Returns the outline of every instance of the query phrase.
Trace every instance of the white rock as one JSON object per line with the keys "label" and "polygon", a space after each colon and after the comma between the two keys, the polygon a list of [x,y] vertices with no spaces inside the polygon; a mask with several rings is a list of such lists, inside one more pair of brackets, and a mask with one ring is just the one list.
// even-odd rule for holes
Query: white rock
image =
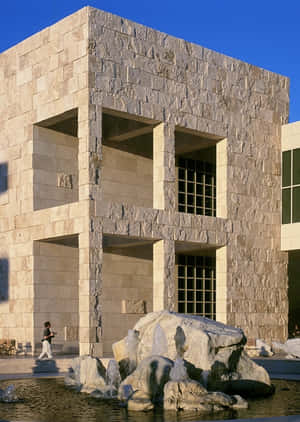
{"label": "white rock", "polygon": [[276,354],[286,354],[287,352],[286,345],[282,343],[276,342],[272,342],[272,351]]}
{"label": "white rock", "polygon": [[[123,400],[126,390],[135,392],[139,391],[150,397],[153,403],[158,402],[162,400],[164,386],[169,380],[169,374],[173,365],[172,361],[164,357],[158,356],[150,356],[141,362],[140,362],[135,371],[122,381],[119,390],[119,398]],[[133,396],[129,396],[130,400]]]}
{"label": "white rock", "polygon": [[128,401],[127,406],[128,406],[128,410],[137,411],[149,411],[154,409],[154,404],[152,403],[150,395],[141,391],[136,391],[131,397]]}
{"label": "white rock", "polygon": [[268,357],[273,356],[274,353],[272,352],[271,347],[271,346],[267,344],[267,343],[260,339],[256,339],[256,346],[259,352],[259,355],[264,357]]}
{"label": "white rock", "polygon": [[[232,385],[232,381],[241,380],[251,381],[251,383],[247,382],[246,392],[253,388],[253,382],[265,383],[267,387],[271,385],[270,379],[265,369],[259,366],[252,361],[244,351],[244,346],[246,342],[246,338],[242,330],[202,317],[161,311],[148,314],[137,322],[134,328],[139,334],[139,340],[137,348],[137,364],[151,354],[155,329],[159,325],[167,341],[167,350],[166,357],[174,361],[177,355],[174,337],[178,326],[181,327],[185,337],[184,352],[184,360],[203,370],[203,374],[208,374],[208,380],[212,389],[217,385],[226,392],[229,384]],[[114,350],[118,350],[118,356],[114,356],[118,360],[125,360],[128,356],[125,348],[121,345],[127,341],[125,337]],[[242,383],[239,381],[239,388],[242,388]],[[213,368],[213,376],[210,376]],[[201,383],[205,382],[203,377]]]}
{"label": "white rock", "polygon": [[292,355],[297,358],[300,358],[300,338],[294,338],[296,339],[291,339],[287,340],[285,344],[285,348],[287,353]]}
{"label": "white rock", "polygon": [[271,384],[270,378],[267,372],[263,367],[256,364],[255,362],[248,358],[246,354],[242,354],[238,362],[238,364],[236,370],[239,376],[240,381],[241,380],[246,380],[257,381],[263,384],[270,386]]}
{"label": "white rock", "polygon": [[105,380],[106,371],[105,368],[99,359],[88,356],[82,356],[72,359],[71,370],[66,376],[65,379],[65,384],[68,386],[73,387],[83,392],[90,393],[96,390],[107,392],[107,388]]}
{"label": "white rock", "polygon": [[170,381],[165,385],[164,392],[164,410],[191,410],[204,413],[207,412],[222,410],[233,407],[233,405],[237,403],[237,400],[221,392],[208,392],[199,382],[189,380],[178,382]]}
{"label": "white rock", "polygon": [[235,395],[232,397],[236,400],[236,404],[235,402],[232,407],[236,409],[247,409],[248,407],[248,402],[240,396],[239,395]]}
{"label": "white rock", "polygon": [[[215,321],[202,317],[183,314],[173,313],[165,311],[149,313],[138,321],[133,330],[139,331],[139,342],[137,350],[137,361],[138,363],[146,357],[151,355],[155,328],[158,322],[166,337],[168,348],[166,355],[169,359],[175,360],[176,356],[176,348],[174,338],[177,326],[181,327],[185,333],[187,350],[184,355],[184,359],[192,363],[199,368],[206,370],[210,369],[220,348],[227,348],[231,351],[239,349],[246,341],[245,335],[241,329],[231,327]],[[118,349],[119,355],[114,357],[117,360],[126,359],[128,356],[121,345],[120,343],[114,349]]]}

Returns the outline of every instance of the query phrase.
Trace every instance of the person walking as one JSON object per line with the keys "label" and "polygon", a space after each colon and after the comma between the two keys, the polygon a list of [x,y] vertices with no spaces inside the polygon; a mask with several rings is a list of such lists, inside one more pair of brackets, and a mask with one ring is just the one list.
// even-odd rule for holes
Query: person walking
{"label": "person walking", "polygon": [[47,355],[48,359],[52,359],[51,342],[51,341],[54,336],[54,334],[51,330],[51,323],[48,321],[47,320],[44,324],[43,339],[41,340],[42,342],[42,351],[38,358],[39,359],[41,359],[45,356],[43,355]]}

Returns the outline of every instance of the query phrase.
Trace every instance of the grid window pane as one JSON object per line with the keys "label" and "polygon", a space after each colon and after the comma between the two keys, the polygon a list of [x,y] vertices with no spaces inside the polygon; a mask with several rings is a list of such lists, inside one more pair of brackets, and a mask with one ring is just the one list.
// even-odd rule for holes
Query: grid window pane
{"label": "grid window pane", "polygon": [[179,179],[184,180],[185,180],[185,169],[179,168],[178,175]]}
{"label": "grid window pane", "polygon": [[181,313],[185,313],[185,303],[178,303],[178,312]]}
{"label": "grid window pane", "polygon": [[194,301],[194,291],[190,290],[192,291],[187,291],[187,301]]}
{"label": "grid window pane", "polygon": [[183,193],[183,197],[184,197],[185,189],[185,185],[186,185],[184,181],[179,181],[179,191]]}
{"label": "grid window pane", "polygon": [[282,155],[282,185],[283,187],[287,186],[291,186],[291,151],[284,151]]}
{"label": "grid window pane", "polygon": [[192,303],[187,303],[187,313],[194,313],[194,304]]}
{"label": "grid window pane", "polygon": [[293,223],[300,222],[300,186],[296,187],[294,187],[292,191],[293,201],[292,199],[293,207],[293,216],[292,221]]}
{"label": "grid window pane", "polygon": [[178,300],[181,301],[185,301],[185,291],[183,290],[179,290],[178,293]]}
{"label": "grid window pane", "polygon": [[292,184],[295,185],[296,185],[300,184],[300,149],[297,149],[293,150],[293,180]]}
{"label": "grid window pane", "polygon": [[216,186],[215,182],[216,178],[216,170],[214,164],[188,159],[179,158],[178,163],[178,210],[181,212],[185,212],[202,215],[212,216],[216,216]]}
{"label": "grid window pane", "polygon": [[215,320],[216,296],[216,270],[215,257],[179,255],[178,260],[178,274],[181,274],[178,278],[178,311],[183,312],[201,315]]}
{"label": "grid window pane", "polygon": [[185,289],[185,279],[183,278],[179,278],[178,281],[178,289]]}
{"label": "grid window pane", "polygon": [[282,224],[290,224],[291,222],[291,189],[289,188],[282,190]]}

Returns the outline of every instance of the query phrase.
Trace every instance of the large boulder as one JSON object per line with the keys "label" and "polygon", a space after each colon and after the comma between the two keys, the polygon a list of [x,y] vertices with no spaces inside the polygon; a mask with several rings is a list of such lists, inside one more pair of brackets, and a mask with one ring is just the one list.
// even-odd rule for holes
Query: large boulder
{"label": "large boulder", "polygon": [[133,393],[130,397],[127,402],[127,407],[129,411],[142,411],[146,412],[154,409],[154,404],[151,399],[151,395],[146,393],[143,391],[137,390],[137,391]]}
{"label": "large boulder", "polygon": [[238,394],[244,397],[253,397],[266,396],[271,394],[274,392],[274,388],[271,384],[269,376],[265,369],[258,365],[248,358],[246,354],[242,352],[235,366],[228,367],[222,362],[215,361],[208,375],[207,385],[210,390],[224,392],[228,394]]}
{"label": "large boulder", "polygon": [[[152,350],[155,330],[158,324],[159,324],[164,333],[168,346],[167,351],[164,355],[170,359],[175,360],[177,353],[174,338],[177,327],[180,326],[185,333],[186,341],[186,350],[184,356],[185,360],[189,361],[202,370],[209,370],[215,361],[220,350],[219,357],[227,361],[234,352],[240,351],[246,342],[246,337],[241,329],[231,327],[215,321],[202,317],[184,314],[180,314],[167,311],[149,313],[138,321],[134,327],[134,330],[139,332],[139,342],[137,346],[137,364],[146,357],[152,355]],[[112,346],[116,361],[129,358],[126,346],[126,337]]]}
{"label": "large boulder", "polygon": [[212,407],[206,402],[205,398],[208,392],[201,384],[195,381],[190,380],[180,381],[181,382],[174,381],[170,381],[165,385],[164,390],[164,403],[163,405],[165,410],[192,410],[197,411],[208,412],[212,411]]}
{"label": "large boulder", "polygon": [[105,396],[109,394],[108,388],[105,381],[106,377],[106,370],[100,359],[89,356],[82,356],[73,359],[69,373],[65,377],[65,385],[74,388],[78,391],[88,393],[92,393],[96,396],[100,397]]}
{"label": "large boulder", "polygon": [[[270,392],[271,381],[267,373],[262,367],[255,364],[248,356],[244,350],[246,338],[242,330],[203,317],[169,312],[170,311],[162,311],[148,314],[137,322],[133,329],[139,333],[139,340],[134,358],[138,364],[152,353],[153,344],[157,343],[157,327],[159,326],[160,335],[164,337],[162,341],[167,344],[164,356],[174,361],[178,354],[174,338],[180,326],[180,332],[184,333],[184,357],[186,365],[190,364],[199,371],[203,371],[202,378],[197,380],[207,385],[209,389],[227,392],[227,387],[237,381],[242,393],[246,396],[249,389],[249,382],[245,383],[245,391],[243,392],[243,381],[250,381],[252,391],[255,383],[262,387],[267,386],[266,390]],[[114,358],[119,362],[130,361],[130,356],[126,347],[127,337],[113,345]],[[193,374],[189,373],[189,377],[193,378]]]}
{"label": "large boulder", "polygon": [[221,392],[209,392],[198,382],[191,380],[178,381],[180,382],[170,381],[164,386],[164,403],[163,405],[165,410],[183,410],[196,411],[202,413],[221,411],[232,408],[248,408],[248,403],[239,396],[230,397],[230,396]]}
{"label": "large boulder", "polygon": [[135,371],[122,381],[119,388],[119,397],[122,399],[133,399],[133,393],[140,392],[143,399],[147,399],[154,403],[160,403],[163,399],[163,393],[165,384],[169,381],[169,377],[170,371],[173,365],[172,361],[165,357],[153,355],[146,358],[140,362]]}

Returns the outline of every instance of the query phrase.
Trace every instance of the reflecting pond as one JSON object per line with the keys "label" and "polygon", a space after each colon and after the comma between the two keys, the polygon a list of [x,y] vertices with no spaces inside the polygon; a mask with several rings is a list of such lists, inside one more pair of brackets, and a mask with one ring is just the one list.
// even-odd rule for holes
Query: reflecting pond
{"label": "reflecting pond", "polygon": [[249,409],[223,412],[212,415],[205,415],[192,412],[167,412],[162,410],[146,413],[129,412],[124,408],[120,408],[117,401],[110,402],[102,401],[92,398],[85,394],[82,394],[66,389],[62,378],[38,378],[8,381],[0,381],[0,388],[4,388],[11,384],[15,386],[17,394],[23,401],[16,403],[0,403],[0,420],[29,422],[73,422],[77,421],[92,422],[168,422],[218,420],[275,416],[300,415],[300,382],[284,381],[273,381],[277,391],[273,396],[263,399],[249,400]]}

